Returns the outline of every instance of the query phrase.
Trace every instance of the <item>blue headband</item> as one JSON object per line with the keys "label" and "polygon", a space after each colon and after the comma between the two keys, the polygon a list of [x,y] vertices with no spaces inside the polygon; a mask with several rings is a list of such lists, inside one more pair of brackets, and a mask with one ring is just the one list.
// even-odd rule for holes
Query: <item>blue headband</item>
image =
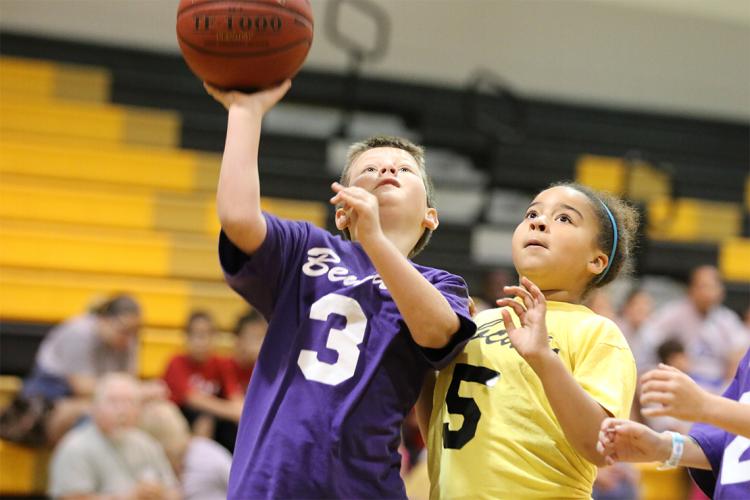
{"label": "blue headband", "polygon": [[618,242],[618,230],[615,219],[612,213],[605,203],[601,200],[599,200],[610,220],[613,230],[613,241],[611,251],[609,256],[608,263],[605,269],[601,275],[596,279],[595,284],[601,282],[607,274],[613,262]]}

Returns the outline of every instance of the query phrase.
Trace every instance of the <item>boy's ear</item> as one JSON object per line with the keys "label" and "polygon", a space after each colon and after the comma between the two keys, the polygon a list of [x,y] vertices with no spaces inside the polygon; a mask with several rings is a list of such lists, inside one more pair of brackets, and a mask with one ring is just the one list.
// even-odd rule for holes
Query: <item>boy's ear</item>
{"label": "boy's ear", "polygon": [[433,231],[439,226],[439,222],[437,210],[434,208],[427,208],[423,221],[422,226]]}
{"label": "boy's ear", "polygon": [[350,222],[349,217],[346,212],[343,208],[337,208],[335,214],[335,223],[338,230],[340,231],[348,227]]}
{"label": "boy's ear", "polygon": [[609,259],[607,255],[600,251],[597,251],[589,262],[587,266],[588,270],[593,274],[597,276],[601,274],[606,269]]}

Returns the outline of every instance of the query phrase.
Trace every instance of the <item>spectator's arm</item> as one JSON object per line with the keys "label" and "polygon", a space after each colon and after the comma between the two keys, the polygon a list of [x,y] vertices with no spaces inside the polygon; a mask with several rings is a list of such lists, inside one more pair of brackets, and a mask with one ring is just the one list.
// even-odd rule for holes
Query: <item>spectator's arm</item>
{"label": "spectator's arm", "polygon": [[217,417],[235,422],[239,421],[242,409],[242,397],[229,400],[216,397],[211,395],[205,394],[196,391],[191,393],[186,397],[185,402],[187,405],[194,409],[205,412]]}
{"label": "spectator's arm", "polygon": [[93,395],[96,384],[96,379],[94,376],[79,374],[76,374],[67,376],[67,381],[70,386],[72,391],[75,396],[80,396],[87,397]]}

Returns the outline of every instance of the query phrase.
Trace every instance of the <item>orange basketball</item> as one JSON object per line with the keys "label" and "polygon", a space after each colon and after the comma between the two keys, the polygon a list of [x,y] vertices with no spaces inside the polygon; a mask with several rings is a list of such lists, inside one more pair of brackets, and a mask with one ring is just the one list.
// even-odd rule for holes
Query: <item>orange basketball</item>
{"label": "orange basketball", "polygon": [[246,90],[264,88],[280,82],[295,75],[302,65],[310,49],[313,37],[313,16],[309,0],[181,0],[178,8],[176,29],[178,41],[183,57],[190,68],[199,78],[221,88]]}

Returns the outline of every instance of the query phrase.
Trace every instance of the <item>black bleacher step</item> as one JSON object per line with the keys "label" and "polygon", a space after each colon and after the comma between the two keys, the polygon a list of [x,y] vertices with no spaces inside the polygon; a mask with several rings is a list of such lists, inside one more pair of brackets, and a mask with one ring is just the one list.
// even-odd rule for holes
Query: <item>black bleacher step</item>
{"label": "black bleacher step", "polygon": [[701,265],[710,264],[715,265],[718,261],[718,245],[710,243],[688,243],[650,240],[644,243],[642,249],[641,272],[645,274],[658,274],[670,276],[679,279],[684,279],[689,276],[690,270]]}
{"label": "black bleacher step", "polygon": [[622,148],[652,151],[656,153],[689,155],[714,159],[718,158],[745,165],[750,164],[750,127],[747,123],[686,118],[653,113],[607,109],[550,102],[539,100],[528,106],[527,123],[529,136],[542,138],[611,145]]}
{"label": "black bleacher step", "polygon": [[24,377],[31,372],[39,345],[46,334],[54,325],[41,323],[0,321],[0,374]]}

